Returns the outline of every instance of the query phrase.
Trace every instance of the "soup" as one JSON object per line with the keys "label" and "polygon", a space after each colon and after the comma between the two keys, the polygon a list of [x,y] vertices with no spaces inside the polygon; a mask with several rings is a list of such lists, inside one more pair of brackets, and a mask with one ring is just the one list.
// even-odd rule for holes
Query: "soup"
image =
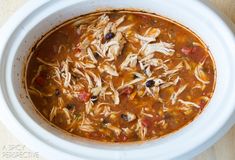
{"label": "soup", "polygon": [[130,142],[154,139],[176,131],[192,121],[205,108],[212,96],[215,84],[215,66],[208,49],[194,33],[177,23],[156,15],[141,12],[127,11],[110,11],[108,12],[99,12],[78,17],[61,25],[49,33],[35,45],[29,58],[26,69],[26,84],[29,95],[34,105],[41,115],[54,125],[66,131],[78,136],[100,141],[111,142]]}

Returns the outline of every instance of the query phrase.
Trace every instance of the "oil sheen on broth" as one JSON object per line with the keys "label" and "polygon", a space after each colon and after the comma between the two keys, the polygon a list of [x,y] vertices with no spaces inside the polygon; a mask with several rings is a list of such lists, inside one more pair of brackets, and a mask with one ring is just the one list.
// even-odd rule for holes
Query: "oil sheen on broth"
{"label": "oil sheen on broth", "polygon": [[35,46],[28,61],[26,75],[27,89],[33,103],[37,109],[51,124],[78,136],[100,141],[111,142],[127,142],[140,141],[157,138],[180,129],[194,119],[203,109],[212,97],[215,84],[215,67],[209,51],[196,35],[181,25],[158,16],[140,12],[112,11],[92,14],[79,17],[64,24],[49,34]]}

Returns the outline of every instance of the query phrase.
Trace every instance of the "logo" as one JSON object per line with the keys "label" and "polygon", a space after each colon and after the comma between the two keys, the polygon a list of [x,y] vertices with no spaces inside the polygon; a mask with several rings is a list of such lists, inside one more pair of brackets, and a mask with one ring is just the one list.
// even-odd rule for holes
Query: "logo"
{"label": "logo", "polygon": [[1,147],[0,155],[0,159],[3,160],[39,160],[39,153],[37,152],[33,152],[28,150],[26,146],[24,145],[16,144],[18,145],[12,144],[8,144],[10,145],[3,145],[2,149]]}

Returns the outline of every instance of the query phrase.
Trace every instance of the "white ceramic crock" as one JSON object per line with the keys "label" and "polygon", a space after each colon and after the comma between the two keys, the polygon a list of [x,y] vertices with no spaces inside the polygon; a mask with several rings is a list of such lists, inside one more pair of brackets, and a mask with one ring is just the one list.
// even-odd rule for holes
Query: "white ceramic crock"
{"label": "white ceramic crock", "polygon": [[[158,159],[189,159],[202,151],[211,145],[217,140],[233,125],[235,105],[235,79],[233,71],[235,70],[235,39],[233,34],[224,21],[213,11],[201,2],[192,0],[173,0],[169,1],[155,0],[75,0],[53,1],[42,0],[28,2],[20,11],[15,14],[1,30],[0,55],[1,68],[0,69],[0,100],[1,104],[0,116],[2,120],[12,133],[32,149],[38,152],[48,159],[67,160],[79,159],[116,160],[141,160],[145,159],[149,160]],[[214,57],[217,69],[217,82],[214,95],[209,105],[201,115],[189,125],[177,132],[160,139],[154,140],[140,144],[119,144],[115,145],[96,143],[66,135],[61,131],[50,126],[33,110],[30,102],[26,97],[25,89],[22,84],[23,68],[30,49],[33,45],[41,36],[54,27],[67,20],[80,15],[96,11],[98,9],[113,9],[124,8],[139,9],[155,13],[172,19],[188,27],[199,35],[208,46]]]}

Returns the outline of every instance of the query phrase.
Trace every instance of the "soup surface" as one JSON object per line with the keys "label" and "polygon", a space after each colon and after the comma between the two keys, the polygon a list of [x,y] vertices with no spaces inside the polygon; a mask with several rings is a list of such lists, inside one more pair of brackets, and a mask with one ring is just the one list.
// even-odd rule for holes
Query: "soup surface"
{"label": "soup surface", "polygon": [[31,99],[38,111],[51,123],[66,131],[79,136],[100,141],[113,142],[127,142],[145,140],[159,137],[175,131],[192,121],[203,109],[207,104],[212,96],[215,83],[215,67],[209,51],[196,35],[184,27],[176,23],[159,16],[140,12],[110,11],[81,16],[66,23],[51,32],[35,46],[27,64],[26,77],[27,89]]}

